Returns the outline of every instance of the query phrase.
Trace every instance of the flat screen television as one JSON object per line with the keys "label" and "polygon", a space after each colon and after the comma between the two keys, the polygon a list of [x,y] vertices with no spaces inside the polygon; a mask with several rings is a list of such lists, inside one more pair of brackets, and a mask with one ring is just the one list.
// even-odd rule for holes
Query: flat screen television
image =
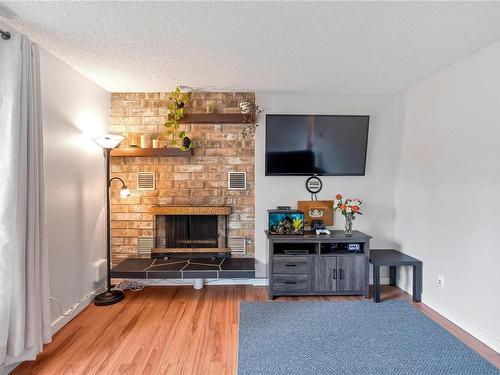
{"label": "flat screen television", "polygon": [[365,175],[369,120],[369,116],[363,115],[282,115],[268,114],[266,118],[266,176],[272,176],[285,175],[300,176],[304,175],[359,176]]}

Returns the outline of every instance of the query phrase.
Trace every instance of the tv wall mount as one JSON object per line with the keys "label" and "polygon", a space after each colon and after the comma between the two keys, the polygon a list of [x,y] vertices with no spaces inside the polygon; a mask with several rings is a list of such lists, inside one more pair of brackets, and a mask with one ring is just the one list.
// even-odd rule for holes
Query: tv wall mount
{"label": "tv wall mount", "polygon": [[307,179],[305,185],[307,190],[311,195],[311,200],[317,200],[317,193],[319,193],[322,189],[322,182],[317,175],[313,175]]}

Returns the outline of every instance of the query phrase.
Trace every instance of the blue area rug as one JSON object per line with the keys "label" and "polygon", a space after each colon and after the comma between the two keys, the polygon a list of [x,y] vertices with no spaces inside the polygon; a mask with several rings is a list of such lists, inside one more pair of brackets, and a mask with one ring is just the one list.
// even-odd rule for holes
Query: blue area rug
{"label": "blue area rug", "polygon": [[500,371],[441,327],[405,301],[387,301],[378,304],[368,301],[352,302],[242,302],[240,310],[238,369],[238,375],[254,375],[359,374],[395,375],[402,374],[499,375]]}

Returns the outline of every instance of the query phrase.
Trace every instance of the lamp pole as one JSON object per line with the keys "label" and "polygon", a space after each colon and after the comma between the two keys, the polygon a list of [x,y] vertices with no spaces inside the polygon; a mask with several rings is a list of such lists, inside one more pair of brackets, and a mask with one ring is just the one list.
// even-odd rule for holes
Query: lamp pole
{"label": "lamp pole", "polygon": [[106,249],[107,263],[106,261],[107,269],[107,287],[108,291],[112,289],[111,280],[111,232],[111,227],[110,220],[111,222],[110,213],[110,189],[111,185],[110,180],[110,157],[111,149],[104,149],[104,155],[106,163],[106,225]]}
{"label": "lamp pole", "polygon": [[110,148],[104,148],[104,155],[106,162],[106,254],[107,260],[106,264],[107,274],[106,279],[107,287],[106,291],[97,295],[94,300],[94,304],[98,306],[104,306],[114,304],[124,299],[123,291],[115,289],[112,289],[111,280],[111,256],[110,213],[110,189],[111,185],[110,172],[110,162],[109,162],[111,150]]}

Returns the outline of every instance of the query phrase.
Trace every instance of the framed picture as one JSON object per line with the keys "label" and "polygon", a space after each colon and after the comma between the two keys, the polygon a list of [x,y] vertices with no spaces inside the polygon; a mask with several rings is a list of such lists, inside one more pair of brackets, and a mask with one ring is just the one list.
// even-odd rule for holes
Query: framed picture
{"label": "framed picture", "polygon": [[334,200],[315,200],[313,201],[298,201],[298,209],[304,212],[304,223],[306,226],[310,226],[312,220],[322,220],[325,226],[331,226],[334,224],[333,217],[333,210]]}

